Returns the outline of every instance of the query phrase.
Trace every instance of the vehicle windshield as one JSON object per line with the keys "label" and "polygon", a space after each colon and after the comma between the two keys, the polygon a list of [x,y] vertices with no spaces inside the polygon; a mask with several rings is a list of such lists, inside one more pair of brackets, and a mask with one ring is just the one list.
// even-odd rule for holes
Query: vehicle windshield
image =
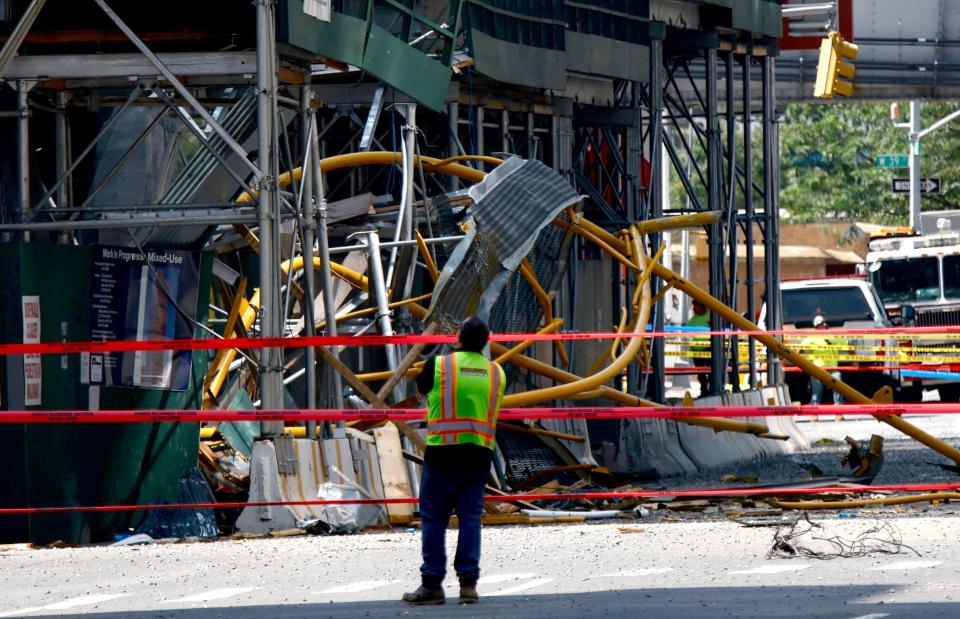
{"label": "vehicle windshield", "polygon": [[926,257],[881,261],[878,269],[871,274],[871,281],[886,305],[901,304],[919,301],[937,301],[940,297],[939,274],[939,265],[937,257]]}
{"label": "vehicle windshield", "polygon": [[830,326],[840,326],[847,321],[873,320],[874,316],[863,291],[857,287],[831,287],[827,288],[807,288],[782,291],[783,323],[800,327],[810,327],[816,315],[822,315]]}
{"label": "vehicle windshield", "polygon": [[955,255],[944,257],[942,263],[944,283],[944,296],[948,299],[956,300],[960,298],[960,256]]}

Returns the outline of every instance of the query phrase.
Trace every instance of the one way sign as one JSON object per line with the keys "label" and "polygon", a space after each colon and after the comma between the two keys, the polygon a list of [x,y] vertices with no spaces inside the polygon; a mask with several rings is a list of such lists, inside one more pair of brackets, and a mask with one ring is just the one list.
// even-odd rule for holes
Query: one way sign
{"label": "one way sign", "polygon": [[[924,194],[939,194],[941,185],[939,177],[920,178],[920,191]],[[892,181],[892,189],[893,193],[909,193],[910,189],[910,178],[894,178]]]}

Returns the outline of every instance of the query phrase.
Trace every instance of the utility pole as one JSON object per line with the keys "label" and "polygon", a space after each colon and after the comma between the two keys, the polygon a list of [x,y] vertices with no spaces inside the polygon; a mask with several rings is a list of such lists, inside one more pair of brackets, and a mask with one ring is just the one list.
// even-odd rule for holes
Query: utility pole
{"label": "utility pole", "polygon": [[910,180],[909,205],[910,224],[916,234],[921,232],[921,207],[920,144],[920,103],[916,100],[910,100],[909,162],[909,176]]}
{"label": "utility pole", "polygon": [[960,110],[954,111],[925,129],[921,129],[920,102],[913,99],[910,103],[910,115],[909,122],[904,123],[898,122],[901,117],[900,107],[898,103],[891,104],[890,115],[895,127],[908,128],[909,148],[908,160],[909,170],[909,208],[910,224],[916,234],[921,232],[921,208],[922,180],[921,176],[920,143],[925,136],[960,116]]}

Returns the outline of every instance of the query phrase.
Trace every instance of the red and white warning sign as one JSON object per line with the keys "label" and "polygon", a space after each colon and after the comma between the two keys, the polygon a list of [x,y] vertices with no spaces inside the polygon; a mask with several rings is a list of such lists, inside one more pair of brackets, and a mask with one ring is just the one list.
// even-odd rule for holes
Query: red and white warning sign
{"label": "red and white warning sign", "polygon": [[[42,366],[40,354],[25,354],[23,359],[24,375],[24,406],[30,406],[42,405]],[[40,298],[35,295],[23,295],[22,300],[23,332],[23,343],[27,344],[40,343],[41,337]]]}

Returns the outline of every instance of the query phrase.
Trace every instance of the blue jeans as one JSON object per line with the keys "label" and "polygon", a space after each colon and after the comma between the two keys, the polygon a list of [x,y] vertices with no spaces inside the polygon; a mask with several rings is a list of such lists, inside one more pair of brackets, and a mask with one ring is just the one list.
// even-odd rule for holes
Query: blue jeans
{"label": "blue jeans", "polygon": [[423,468],[419,500],[421,517],[423,562],[420,575],[426,580],[442,581],[446,574],[445,534],[451,515],[455,510],[459,521],[459,534],[454,564],[455,570],[459,578],[476,580],[479,576],[479,568],[481,537],[481,517],[485,485],[488,473],[467,475],[447,472],[425,464]]}
{"label": "blue jeans", "polygon": [[[816,405],[822,403],[823,398],[826,388],[821,382],[811,377],[811,395],[810,404]],[[833,392],[832,398],[833,404],[843,404],[843,398],[839,393]],[[840,372],[835,371],[830,373],[835,379],[840,380],[841,376]]]}

